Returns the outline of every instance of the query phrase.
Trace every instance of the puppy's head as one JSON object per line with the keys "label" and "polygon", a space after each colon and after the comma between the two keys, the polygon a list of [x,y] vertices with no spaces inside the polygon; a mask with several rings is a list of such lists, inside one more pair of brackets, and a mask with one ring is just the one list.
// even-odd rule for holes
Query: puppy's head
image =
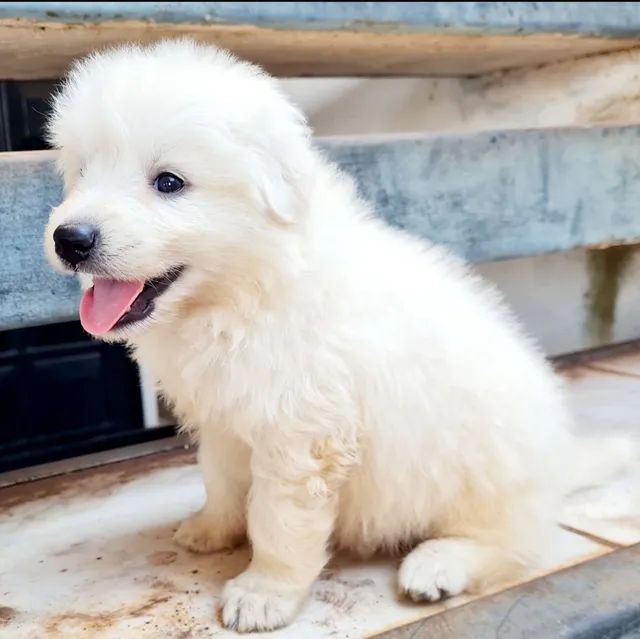
{"label": "puppy's head", "polygon": [[276,83],[260,70],[216,49],[184,41],[162,43],[146,48],[128,47],[96,54],[76,65],[54,101],[49,127],[49,140],[59,151],[59,166],[64,179],[65,201],[52,211],[44,243],[51,263],[62,271],[83,274],[86,288],[79,312],[85,329],[105,340],[126,339],[156,324],[175,320],[186,306],[194,308],[204,296],[213,304],[214,293],[245,285],[258,289],[264,273],[286,254],[285,246],[304,213],[304,196],[312,179],[314,159],[304,118],[280,93]]}

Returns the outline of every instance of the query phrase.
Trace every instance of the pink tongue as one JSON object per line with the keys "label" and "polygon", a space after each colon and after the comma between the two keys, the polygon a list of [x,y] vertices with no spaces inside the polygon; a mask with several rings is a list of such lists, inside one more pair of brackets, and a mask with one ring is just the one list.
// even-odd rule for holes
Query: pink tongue
{"label": "pink tongue", "polygon": [[131,306],[144,287],[144,281],[123,281],[108,279],[94,278],[94,286],[85,292],[80,303],[80,318],[83,328],[92,335],[100,335],[109,331],[126,312],[130,310]]}

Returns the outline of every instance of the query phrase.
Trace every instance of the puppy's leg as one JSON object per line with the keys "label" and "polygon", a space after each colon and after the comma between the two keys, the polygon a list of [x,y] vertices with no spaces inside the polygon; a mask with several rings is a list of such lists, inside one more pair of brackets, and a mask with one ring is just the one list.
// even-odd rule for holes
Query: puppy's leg
{"label": "puppy's leg", "polygon": [[206,502],[203,508],[181,524],[174,536],[174,540],[181,546],[193,552],[202,553],[213,552],[234,547],[246,538],[246,499],[250,481],[249,452],[243,443],[232,438],[229,434],[215,431],[201,433],[198,458],[206,490]]}
{"label": "puppy's leg", "polygon": [[241,632],[264,631],[281,627],[290,622],[303,602],[313,581],[318,575],[328,559],[327,544],[333,528],[337,507],[337,487],[328,475],[336,466],[321,468],[314,456],[306,459],[272,455],[268,460],[263,451],[254,451],[253,480],[248,511],[248,530],[253,549],[252,563],[245,572],[228,582],[223,593],[222,619],[225,626]]}
{"label": "puppy's leg", "polygon": [[427,540],[416,547],[402,562],[398,576],[400,592],[417,602],[432,602],[462,593],[482,590],[514,576],[523,570],[523,566],[515,556],[502,548],[469,538],[450,537]]}

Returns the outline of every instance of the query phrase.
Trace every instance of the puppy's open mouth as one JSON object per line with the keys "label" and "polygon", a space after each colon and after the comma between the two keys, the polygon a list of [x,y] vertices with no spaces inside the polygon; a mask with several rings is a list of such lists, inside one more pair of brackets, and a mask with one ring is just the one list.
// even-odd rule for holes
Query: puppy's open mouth
{"label": "puppy's open mouth", "polygon": [[154,309],[154,301],[159,296],[177,279],[184,269],[180,267],[168,272],[162,276],[149,280],[128,281],[94,277],[94,286],[85,292],[80,303],[80,318],[83,328],[91,334],[97,336],[105,334],[111,330],[125,327],[149,317]]}

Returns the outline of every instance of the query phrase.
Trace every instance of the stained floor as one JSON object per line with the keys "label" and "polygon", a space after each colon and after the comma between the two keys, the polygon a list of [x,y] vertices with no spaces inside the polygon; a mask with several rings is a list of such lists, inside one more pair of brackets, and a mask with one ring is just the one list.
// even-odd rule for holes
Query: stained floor
{"label": "stained floor", "polygon": [[[179,521],[200,506],[205,496],[192,452],[178,450],[0,489],[0,639],[195,639],[238,636],[219,627],[217,612],[218,597],[224,581],[240,572],[248,563],[247,549],[198,557],[176,547],[170,539]],[[460,596],[442,605],[417,605],[399,601],[395,589],[396,560],[382,558],[364,563],[339,556],[318,580],[300,617],[291,627],[265,636],[290,639],[360,638],[370,636],[470,600]],[[640,541],[640,463],[632,463],[609,481],[592,486],[569,498],[547,571],[553,571]],[[583,433],[616,432],[640,440],[640,351],[565,369],[572,401]]]}

